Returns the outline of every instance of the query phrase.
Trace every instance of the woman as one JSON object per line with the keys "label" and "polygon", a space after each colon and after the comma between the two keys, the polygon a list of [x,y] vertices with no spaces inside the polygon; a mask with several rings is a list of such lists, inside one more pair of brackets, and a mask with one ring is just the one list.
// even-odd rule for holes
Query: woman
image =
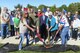
{"label": "woman", "polygon": [[26,40],[26,45],[29,45],[29,38],[28,29],[29,29],[34,32],[34,29],[32,28],[27,24],[29,22],[26,22],[26,20],[28,13],[24,13],[23,16],[23,17],[20,21],[20,26],[19,24],[20,32],[20,37],[21,39],[19,45],[19,50],[23,49],[22,48],[22,46],[24,39],[25,35],[27,39]]}
{"label": "woman", "polygon": [[56,24],[56,20],[52,15],[52,13],[49,13],[49,17],[48,17],[46,22],[48,33],[49,31],[49,36],[52,36],[52,40],[55,36],[56,32],[58,28],[58,25]]}

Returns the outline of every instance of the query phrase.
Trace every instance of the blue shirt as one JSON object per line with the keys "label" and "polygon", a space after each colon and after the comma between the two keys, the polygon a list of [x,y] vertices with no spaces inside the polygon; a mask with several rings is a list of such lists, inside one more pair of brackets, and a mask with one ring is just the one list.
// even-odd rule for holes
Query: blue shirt
{"label": "blue shirt", "polygon": [[11,14],[10,17],[10,25],[14,25],[14,23],[12,19],[14,18]]}
{"label": "blue shirt", "polygon": [[43,20],[45,20],[45,16],[43,16]]}
{"label": "blue shirt", "polygon": [[48,25],[49,27],[48,21],[51,20],[51,21],[50,22],[50,28],[52,26],[51,30],[49,31],[53,31],[58,29],[58,24],[56,24],[56,21],[54,17],[53,18],[53,15],[51,19],[49,18],[47,18],[46,25]]}

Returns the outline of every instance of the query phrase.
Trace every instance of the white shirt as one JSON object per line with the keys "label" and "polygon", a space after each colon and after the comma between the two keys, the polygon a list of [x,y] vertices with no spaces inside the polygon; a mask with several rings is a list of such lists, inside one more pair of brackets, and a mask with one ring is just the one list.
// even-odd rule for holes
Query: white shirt
{"label": "white shirt", "polygon": [[5,13],[2,13],[1,15],[1,24],[6,24],[7,22],[2,19],[3,17],[5,20],[9,19],[9,14]]}
{"label": "white shirt", "polygon": [[58,23],[58,16],[53,16],[56,20],[57,25]]}
{"label": "white shirt", "polygon": [[23,25],[26,25],[27,24],[26,20],[23,19],[23,24],[20,20],[19,29],[20,27],[20,33],[26,33],[27,29],[27,27]]}
{"label": "white shirt", "polygon": [[79,25],[80,21],[79,19],[77,19],[73,21],[73,28],[77,28],[80,27],[80,23]]}
{"label": "white shirt", "polygon": [[63,14],[62,19],[64,19],[64,27],[69,26],[68,20],[66,16],[64,15]]}
{"label": "white shirt", "polygon": [[48,13],[48,11],[44,13],[46,14],[44,15],[49,16],[50,13],[52,13],[50,10]]}

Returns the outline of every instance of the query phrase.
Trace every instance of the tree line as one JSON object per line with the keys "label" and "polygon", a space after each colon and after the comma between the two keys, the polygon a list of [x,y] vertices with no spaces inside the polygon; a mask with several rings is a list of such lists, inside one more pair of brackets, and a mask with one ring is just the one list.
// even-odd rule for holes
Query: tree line
{"label": "tree line", "polygon": [[[51,6],[47,6],[42,4],[37,7],[29,4],[24,8],[33,8],[35,12],[36,11],[39,9],[42,10],[45,8],[46,10],[46,8],[50,8],[51,11],[54,12],[57,10],[62,11],[64,9],[67,11],[74,13],[76,12],[74,11],[78,11],[80,15],[80,2],[75,2],[77,3],[72,3],[68,5],[70,6],[66,6],[64,3],[62,6],[58,7],[56,7],[56,5]],[[18,8],[22,9],[22,5],[18,4],[15,6],[14,7],[14,8]],[[1,6],[0,8],[0,13],[1,11]]]}

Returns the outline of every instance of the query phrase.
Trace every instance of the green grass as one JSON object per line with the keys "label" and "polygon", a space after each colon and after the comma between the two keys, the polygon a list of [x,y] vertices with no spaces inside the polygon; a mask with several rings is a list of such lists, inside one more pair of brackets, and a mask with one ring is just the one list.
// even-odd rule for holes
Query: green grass
{"label": "green grass", "polygon": [[0,44],[0,48],[2,45],[4,44]]}
{"label": "green grass", "polygon": [[42,52],[30,51],[17,51],[13,52],[8,52],[11,53],[80,53],[80,51],[76,52],[71,51],[61,52]]}

